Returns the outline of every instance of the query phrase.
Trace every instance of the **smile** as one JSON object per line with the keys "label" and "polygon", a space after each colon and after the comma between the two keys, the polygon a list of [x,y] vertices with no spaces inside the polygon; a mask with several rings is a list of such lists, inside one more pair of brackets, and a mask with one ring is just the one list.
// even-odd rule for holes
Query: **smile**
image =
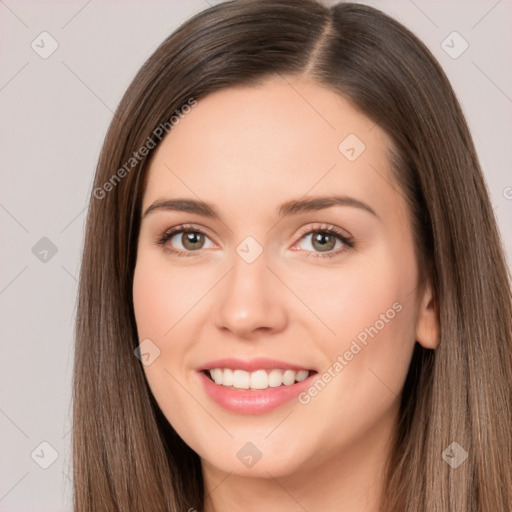
{"label": "smile", "polygon": [[288,369],[270,369],[272,370],[261,369],[251,372],[243,370],[226,368],[215,368],[208,371],[211,378],[216,384],[237,389],[244,389],[261,390],[283,386],[289,386],[304,380],[310,375],[310,371],[306,370],[302,370],[296,371]]}
{"label": "smile", "polygon": [[197,373],[208,397],[223,408],[239,414],[258,414],[265,413],[292,401],[309,386],[318,371],[280,361],[260,358],[249,361],[234,359],[224,359],[210,362],[199,368]]}

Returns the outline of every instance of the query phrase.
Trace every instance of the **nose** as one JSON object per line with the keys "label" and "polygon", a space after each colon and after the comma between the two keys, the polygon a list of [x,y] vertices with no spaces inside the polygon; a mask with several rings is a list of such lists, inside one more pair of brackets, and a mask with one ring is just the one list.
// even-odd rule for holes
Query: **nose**
{"label": "nose", "polygon": [[228,331],[241,338],[250,338],[263,333],[272,334],[281,331],[286,328],[288,318],[279,281],[267,267],[267,261],[264,253],[255,261],[249,264],[237,255],[235,255],[232,269],[223,281],[218,293],[214,318],[217,328]]}

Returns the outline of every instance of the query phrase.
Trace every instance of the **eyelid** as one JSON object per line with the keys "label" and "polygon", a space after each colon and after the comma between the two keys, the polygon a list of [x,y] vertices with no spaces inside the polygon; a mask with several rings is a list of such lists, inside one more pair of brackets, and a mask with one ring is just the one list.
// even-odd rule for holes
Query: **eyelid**
{"label": "eyelid", "polygon": [[353,240],[353,236],[346,230],[330,224],[324,223],[313,223],[313,226],[309,225],[304,227],[299,230],[298,237],[301,238],[305,235],[314,232],[323,232],[321,231],[331,232],[339,236],[344,239],[349,240]]}

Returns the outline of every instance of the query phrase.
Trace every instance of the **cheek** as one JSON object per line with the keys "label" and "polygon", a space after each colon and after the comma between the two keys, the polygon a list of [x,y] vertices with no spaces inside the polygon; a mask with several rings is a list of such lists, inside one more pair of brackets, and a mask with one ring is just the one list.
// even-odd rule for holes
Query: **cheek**
{"label": "cheek", "polygon": [[138,258],[133,280],[133,294],[134,310],[137,327],[139,342],[149,339],[154,345],[153,349],[158,355],[151,364],[144,365],[144,370],[153,391],[157,396],[160,385],[156,386],[156,382],[161,382],[163,387],[170,383],[163,383],[169,379],[168,371],[174,373],[174,369],[168,365],[172,362],[181,361],[180,353],[185,349],[174,337],[176,331],[175,326],[185,312],[185,307],[191,300],[189,289],[184,283],[180,281],[179,272],[169,276],[169,269],[150,253],[141,250]]}
{"label": "cheek", "polygon": [[193,410],[187,411],[191,405],[178,382],[181,381],[181,369],[186,351],[186,343],[179,343],[180,320],[190,308],[189,303],[197,301],[183,277],[184,273],[174,271],[169,273],[169,268],[150,253],[141,251],[138,258],[133,280],[133,301],[139,341],[150,339],[153,357],[150,364],[145,364],[143,368],[150,388],[157,402],[165,415],[178,430],[181,426],[182,419],[194,414]]}
{"label": "cheek", "polygon": [[146,337],[164,340],[169,338],[176,325],[186,316],[190,314],[200,299],[209,289],[211,279],[199,268],[193,271],[172,265],[160,254],[142,250],[139,255],[134,275],[133,290],[134,309],[139,336],[142,339]]}
{"label": "cheek", "polygon": [[[339,420],[336,424],[346,426],[347,431],[355,432],[367,430],[377,419],[395,407],[406,377],[415,341],[415,330],[417,311],[415,288],[417,284],[417,266],[412,248],[400,244],[379,245],[378,250],[357,262],[350,270],[333,273],[329,281],[325,281],[319,292],[310,296],[325,322],[335,334],[320,337],[322,349],[329,363],[320,375],[317,390],[310,389],[312,395],[303,397],[305,402],[309,401],[318,411],[330,409]],[[339,435],[334,431],[333,436]]]}
{"label": "cheek", "polygon": [[148,338],[153,339],[161,338],[172,326],[173,313],[180,304],[172,302],[175,295],[167,285],[164,276],[158,274],[158,270],[154,267],[150,267],[138,266],[135,272],[133,291],[134,309],[138,332],[140,339]]}
{"label": "cheek", "polygon": [[304,272],[287,275],[287,282],[293,283],[293,289],[299,297],[303,297],[305,302],[317,320],[310,322],[310,327],[315,326],[316,334],[313,338],[320,342],[326,352],[333,356],[340,352],[350,348],[350,344],[355,338],[363,344],[374,338],[385,339],[388,347],[397,347],[404,343],[410,344],[415,331],[416,305],[414,292],[417,280],[417,270],[413,254],[397,256],[393,248],[380,248],[375,254],[362,258],[354,258],[354,265],[350,260],[345,267],[341,267],[335,271],[331,269],[313,269],[310,273]]}
{"label": "cheek", "polygon": [[197,265],[194,269],[181,267],[175,263],[171,263],[158,251],[143,249],[139,251],[133,282],[133,301],[139,341],[149,339],[157,348],[158,355],[151,364],[143,366],[146,377],[155,398],[166,416],[175,427],[179,427],[190,411],[190,417],[197,416],[197,410],[182,386],[188,387],[190,383],[188,379],[191,365],[190,354],[200,338],[200,331],[208,314],[208,293],[219,279],[219,270]]}

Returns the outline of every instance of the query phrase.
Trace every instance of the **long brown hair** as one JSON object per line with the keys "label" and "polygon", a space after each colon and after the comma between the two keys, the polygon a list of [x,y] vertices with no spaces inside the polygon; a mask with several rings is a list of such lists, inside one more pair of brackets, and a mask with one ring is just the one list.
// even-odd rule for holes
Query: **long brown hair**
{"label": "long brown hair", "polygon": [[[375,8],[344,2],[329,8],[313,0],[237,0],[213,6],[191,18],[161,44],[132,81],[114,116],[100,156],[89,208],[79,289],[74,376],[74,427],[73,436],[74,504],[76,512],[144,512],[202,510],[205,498],[199,458],[174,432],[151,395],[141,364],[133,352],[139,343],[131,298],[144,178],[153,149],[139,154],[139,148],[158,145],[157,127],[165,125],[192,97],[196,101],[214,91],[236,85],[257,83],[271,76],[306,75],[340,94],[381,127],[392,139],[395,180],[407,199],[414,228],[418,260],[432,284],[439,313],[440,346],[434,351],[416,346],[402,396],[401,414],[382,500],[382,511],[447,512],[504,512],[512,510],[512,379],[511,298],[509,277],[491,204],[466,121],[446,76],[427,48],[407,29]],[[468,452],[468,459],[455,470],[442,459],[443,451],[455,441]]]}

